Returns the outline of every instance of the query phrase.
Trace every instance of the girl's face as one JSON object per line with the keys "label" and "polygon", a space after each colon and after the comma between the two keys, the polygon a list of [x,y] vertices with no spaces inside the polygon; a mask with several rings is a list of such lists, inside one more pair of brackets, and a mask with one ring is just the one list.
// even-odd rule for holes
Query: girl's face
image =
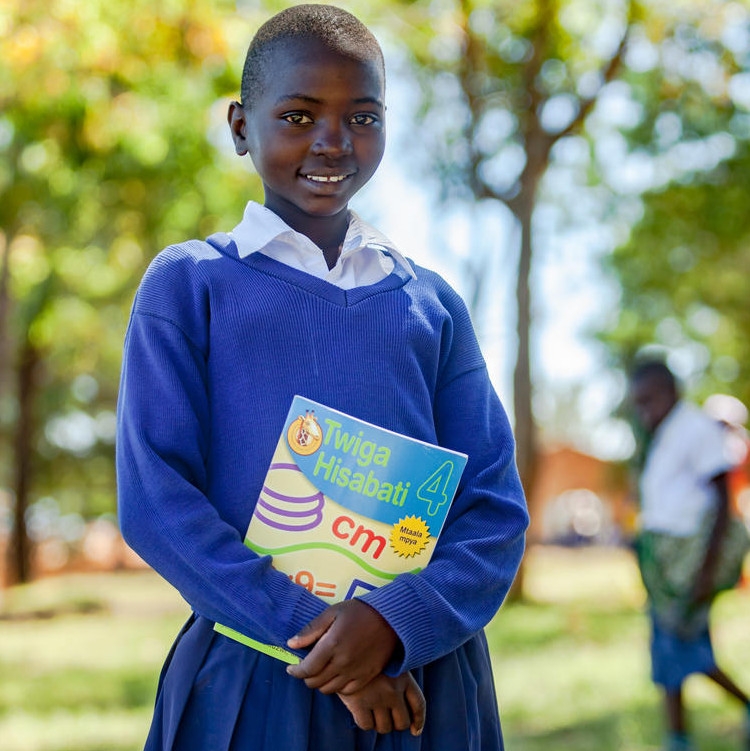
{"label": "girl's face", "polygon": [[237,154],[249,153],[264,185],[266,205],[295,229],[302,232],[310,220],[336,216],[346,211],[349,200],[371,177],[380,163],[385,146],[384,79],[377,61],[357,61],[326,49],[314,40],[300,42],[279,44],[272,50],[263,90],[246,109],[235,103],[230,110],[230,121]]}

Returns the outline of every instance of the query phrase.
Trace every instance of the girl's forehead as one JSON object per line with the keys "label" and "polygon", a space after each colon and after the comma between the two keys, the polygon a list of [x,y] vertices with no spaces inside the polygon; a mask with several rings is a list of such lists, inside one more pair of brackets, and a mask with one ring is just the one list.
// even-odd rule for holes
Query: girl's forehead
{"label": "girl's forehead", "polygon": [[355,56],[332,49],[314,38],[306,39],[283,40],[274,45],[268,52],[264,67],[263,88],[269,92],[291,87],[313,86],[319,83],[329,84],[336,81],[354,87],[365,87],[371,90],[370,95],[382,98],[384,87],[384,78],[381,60],[360,55]]}

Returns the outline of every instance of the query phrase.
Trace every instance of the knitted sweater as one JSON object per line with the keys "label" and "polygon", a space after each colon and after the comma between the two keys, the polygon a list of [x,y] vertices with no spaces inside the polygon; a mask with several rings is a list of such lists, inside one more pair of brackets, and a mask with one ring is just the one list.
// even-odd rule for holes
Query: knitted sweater
{"label": "knitted sweater", "polygon": [[245,546],[242,541],[292,398],[297,393],[380,426],[469,454],[467,468],[430,564],[418,575],[406,575],[362,597],[390,623],[403,643],[402,662],[391,667],[394,674],[427,663],[457,648],[485,625],[499,608],[519,565],[528,518],[514,462],[514,444],[505,413],[491,385],[465,306],[455,292],[437,275],[418,266],[415,280],[399,269],[377,284],[346,291],[259,254],[239,258],[234,243],[226,235],[214,245],[194,240],[164,250],[151,264],[137,293],[126,338],[118,414],[117,458],[119,518],[124,538],[141,557],[178,589],[196,613],[264,642],[281,645],[327,606]]}

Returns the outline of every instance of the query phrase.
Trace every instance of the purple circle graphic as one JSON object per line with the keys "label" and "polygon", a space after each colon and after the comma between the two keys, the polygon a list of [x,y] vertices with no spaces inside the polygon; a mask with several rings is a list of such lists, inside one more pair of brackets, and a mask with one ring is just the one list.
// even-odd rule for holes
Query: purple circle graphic
{"label": "purple circle graphic", "polygon": [[[323,516],[322,512],[325,502],[323,493],[318,491],[313,494],[304,496],[294,496],[271,489],[265,483],[257,502],[254,514],[261,521],[269,527],[283,531],[300,532],[315,528],[322,522]],[[273,470],[302,473],[298,466],[292,463],[275,463],[269,467],[269,476]]]}

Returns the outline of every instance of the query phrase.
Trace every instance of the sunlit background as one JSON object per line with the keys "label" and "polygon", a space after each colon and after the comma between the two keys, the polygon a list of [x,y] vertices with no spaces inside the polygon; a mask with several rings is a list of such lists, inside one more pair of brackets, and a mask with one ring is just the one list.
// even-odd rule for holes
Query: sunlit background
{"label": "sunlit background", "polygon": [[[750,403],[750,6],[738,0],[521,0],[391,0],[375,3],[341,2],[371,25],[385,49],[388,71],[388,147],[380,170],[352,207],[396,242],[407,256],[444,274],[469,304],[493,381],[514,423],[521,471],[532,512],[530,552],[517,602],[491,634],[513,684],[500,683],[516,748],[655,749],[658,732],[645,665],[627,660],[646,649],[639,610],[644,599],[627,545],[638,522],[632,481],[638,439],[624,403],[627,367],[645,350],[663,354],[697,404],[718,393]],[[0,638],[28,660],[23,666],[0,651],[0,749],[137,749],[154,689],[152,678],[184,607],[125,547],[117,533],[113,468],[115,412],[122,341],[134,291],[150,259],[167,244],[231,228],[239,221],[246,199],[263,200],[251,163],[234,156],[225,122],[227,103],[237,95],[246,44],[261,21],[289,3],[267,1],[153,0],[0,0],[0,569],[6,588],[0,598]],[[82,688],[78,705],[53,689],[49,706],[35,708],[31,684],[14,682],[45,650],[32,646],[79,621],[119,616],[123,643],[139,641],[127,628],[132,607],[161,617],[143,648],[143,673],[117,675],[108,704],[137,723],[132,734],[106,734],[107,720],[76,719],[76,707],[94,701]],[[611,723],[597,727],[598,688],[567,717],[521,684],[527,671],[532,686],[545,669],[536,656],[544,642],[549,664],[565,649],[603,649],[598,662],[628,678],[606,711]],[[750,665],[746,591],[725,605],[727,644]],[[705,748],[732,749],[734,715],[709,693],[700,711],[717,717]],[[37,713],[57,717],[62,732],[41,729]],[[750,519],[750,492],[735,507]],[[110,580],[77,579],[77,573],[94,571]],[[591,555],[603,580],[577,554]],[[75,667],[63,677],[78,692]]]}

